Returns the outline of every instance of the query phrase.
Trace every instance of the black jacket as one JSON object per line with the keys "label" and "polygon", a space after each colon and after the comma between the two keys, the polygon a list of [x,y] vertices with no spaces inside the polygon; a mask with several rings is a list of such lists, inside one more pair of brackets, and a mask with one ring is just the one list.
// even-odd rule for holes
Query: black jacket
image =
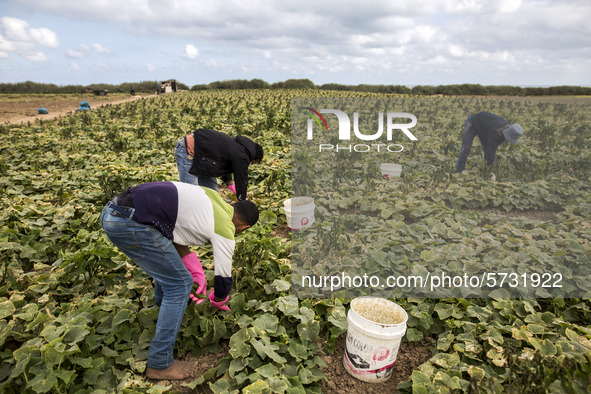
{"label": "black jacket", "polygon": [[255,143],[247,137],[241,136],[233,138],[223,133],[217,131],[205,129],[199,129],[194,132],[195,149],[193,161],[189,173],[199,177],[222,177],[225,182],[231,180],[233,173],[236,190],[236,195],[239,200],[244,200],[247,194],[248,170],[251,161],[255,159],[256,155]]}
{"label": "black jacket", "polygon": [[495,159],[496,151],[499,145],[506,140],[501,131],[512,123],[495,114],[488,112],[480,112],[471,116],[471,120],[472,126],[480,140],[483,147],[485,159],[490,167]]}

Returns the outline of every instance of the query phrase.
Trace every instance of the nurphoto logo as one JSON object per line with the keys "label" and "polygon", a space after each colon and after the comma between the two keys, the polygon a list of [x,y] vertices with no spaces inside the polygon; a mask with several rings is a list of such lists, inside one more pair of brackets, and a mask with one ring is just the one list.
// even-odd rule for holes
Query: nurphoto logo
{"label": "nurphoto logo", "polygon": [[[386,141],[391,143],[395,131],[400,130],[409,140],[414,141],[418,140],[409,129],[416,125],[417,119],[413,114],[397,112],[387,112],[385,122],[384,119],[384,112],[378,112],[378,130],[369,134],[360,132],[359,123],[359,112],[353,112],[353,133],[356,138],[363,141],[376,141],[382,137],[384,133],[384,124],[386,131]],[[343,111],[336,109],[321,109],[318,111],[308,106],[303,108],[311,112],[310,116],[307,120],[307,140],[313,140],[314,132],[314,123],[316,123],[321,131],[329,132],[328,123],[322,114],[331,114],[336,116],[338,123],[338,137],[340,141],[350,141],[352,136],[351,129],[351,121],[349,115]],[[337,152],[341,151],[356,152],[382,151],[395,152],[402,152],[404,148],[401,144],[371,143],[373,144],[353,144],[346,145],[322,144],[318,144],[319,152],[333,150]],[[410,119],[410,123],[399,123],[399,119]]]}

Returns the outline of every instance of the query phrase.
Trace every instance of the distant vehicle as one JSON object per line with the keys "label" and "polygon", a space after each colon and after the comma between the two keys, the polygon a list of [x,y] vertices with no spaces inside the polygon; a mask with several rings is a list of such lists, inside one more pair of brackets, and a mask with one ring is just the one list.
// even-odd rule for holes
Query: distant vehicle
{"label": "distant vehicle", "polygon": [[158,91],[162,94],[176,92],[178,91],[178,84],[176,80],[166,80],[168,81],[163,81],[159,82]]}

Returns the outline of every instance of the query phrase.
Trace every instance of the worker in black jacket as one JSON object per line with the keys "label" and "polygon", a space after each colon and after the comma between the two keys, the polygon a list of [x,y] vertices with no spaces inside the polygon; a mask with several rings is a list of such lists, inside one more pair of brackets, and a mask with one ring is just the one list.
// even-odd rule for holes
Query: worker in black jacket
{"label": "worker in black jacket", "polygon": [[239,200],[245,200],[247,196],[248,172],[249,165],[260,162],[263,157],[263,150],[262,146],[243,136],[232,137],[217,131],[205,129],[198,129],[193,133],[182,138],[176,143],[175,156],[179,172],[180,182],[195,184],[218,191],[217,177],[221,177],[226,184],[236,195]]}
{"label": "worker in black jacket", "polygon": [[462,172],[465,167],[467,158],[472,146],[473,138],[478,136],[484,151],[484,158],[488,166],[492,166],[498,146],[505,141],[515,144],[523,134],[523,128],[518,124],[514,124],[495,114],[488,112],[480,112],[468,117],[464,129],[462,146],[456,168],[456,173]]}

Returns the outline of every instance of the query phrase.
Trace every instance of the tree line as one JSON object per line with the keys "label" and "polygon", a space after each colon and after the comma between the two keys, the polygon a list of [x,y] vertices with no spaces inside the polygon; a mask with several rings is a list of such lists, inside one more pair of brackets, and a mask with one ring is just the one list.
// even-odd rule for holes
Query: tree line
{"label": "tree line", "polygon": [[270,84],[260,79],[245,80],[241,79],[218,81],[207,84],[195,85],[190,90],[229,89],[315,89],[325,90],[356,91],[378,93],[405,94],[414,95],[488,95],[511,96],[534,96],[557,95],[591,95],[591,87],[569,86],[537,87],[524,87],[504,85],[491,85],[485,86],[478,84],[459,84],[434,86],[430,85],[419,85],[411,87],[400,85],[373,85],[369,84],[349,85],[333,83],[315,85],[310,79],[289,79],[285,81]]}
{"label": "tree line", "polygon": [[[434,85],[419,85],[411,87],[400,85],[375,85],[367,84],[349,85],[333,83],[315,85],[310,79],[289,79],[285,81],[270,83],[260,79],[235,79],[195,85],[190,88],[181,82],[176,82],[180,90],[187,90],[252,89],[311,89],[330,90],[417,95],[467,95],[490,96],[536,96],[559,95],[591,95],[591,87],[571,86],[527,87],[500,85],[459,84],[432,86]],[[157,90],[159,85],[157,81],[127,82],[117,85],[108,84],[72,85],[59,86],[54,84],[40,83],[27,81],[15,83],[0,83],[0,93],[42,94],[47,93],[78,93],[105,90],[112,93],[121,92],[129,93],[133,89],[137,93],[153,93]]]}
{"label": "tree line", "polygon": [[[109,93],[130,93],[132,89],[137,93],[153,93],[158,89],[159,85],[157,81],[127,82],[115,85],[113,84],[99,83],[87,85],[67,85],[59,86],[55,84],[26,81],[27,82],[9,83],[0,83],[0,93],[40,94],[67,94],[87,92],[100,91],[106,90]],[[177,82],[178,88],[184,90],[189,90],[188,86],[181,83]]]}

